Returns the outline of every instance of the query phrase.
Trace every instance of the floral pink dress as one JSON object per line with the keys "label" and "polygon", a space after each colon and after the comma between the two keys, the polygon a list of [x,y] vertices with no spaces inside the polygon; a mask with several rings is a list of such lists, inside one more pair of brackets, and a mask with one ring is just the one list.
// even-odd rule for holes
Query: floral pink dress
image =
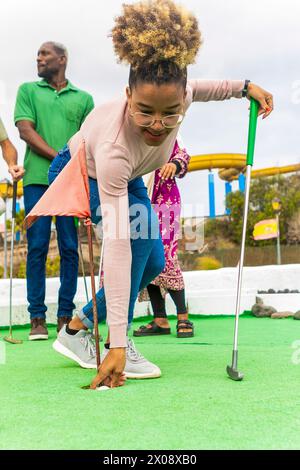
{"label": "floral pink dress", "polygon": [[[184,290],[184,282],[182,272],[179,264],[177,251],[178,249],[178,241],[180,233],[180,223],[181,201],[180,193],[175,178],[170,178],[164,181],[162,181],[159,175],[160,169],[155,171],[152,197],[151,202],[159,220],[161,234],[164,248],[166,264],[165,268],[160,275],[155,278],[151,283],[160,287],[162,295],[165,296],[168,290]],[[186,175],[190,158],[185,149],[180,149],[176,141],[171,157],[168,162],[177,161],[180,167],[180,171],[176,173],[176,177],[182,178]],[[149,300],[148,294],[146,288],[139,294],[139,301]]]}

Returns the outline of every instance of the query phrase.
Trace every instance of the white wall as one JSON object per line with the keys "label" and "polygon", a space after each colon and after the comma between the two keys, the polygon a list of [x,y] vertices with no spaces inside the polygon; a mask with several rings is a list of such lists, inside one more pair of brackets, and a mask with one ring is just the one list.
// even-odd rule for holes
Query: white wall
{"label": "white wall", "polygon": [[[196,271],[184,273],[186,288],[186,297],[188,301],[190,313],[208,315],[232,315],[235,311],[235,307],[237,276],[237,268],[224,268],[213,271]],[[285,265],[281,266],[244,267],[243,285],[241,311],[250,310],[255,301],[257,291],[272,288],[276,290],[291,289],[300,289],[300,265]],[[26,279],[14,279],[13,284],[13,324],[25,324],[29,322],[26,308],[27,304],[26,295]],[[279,310],[288,310],[295,311],[300,308],[300,294],[283,294],[276,296],[268,296],[260,295],[268,304],[270,299],[273,306]],[[59,278],[51,278],[47,280],[46,302],[48,309],[47,316],[48,322],[55,322]],[[9,319],[9,280],[0,280],[0,326],[8,325]],[[78,288],[75,300],[78,309],[85,303],[85,293],[83,279],[79,277]],[[135,316],[139,317],[147,314],[148,302],[136,303]],[[167,300],[167,310],[169,314],[176,314],[174,306],[168,295]],[[88,286],[90,293],[90,278],[87,278]]]}

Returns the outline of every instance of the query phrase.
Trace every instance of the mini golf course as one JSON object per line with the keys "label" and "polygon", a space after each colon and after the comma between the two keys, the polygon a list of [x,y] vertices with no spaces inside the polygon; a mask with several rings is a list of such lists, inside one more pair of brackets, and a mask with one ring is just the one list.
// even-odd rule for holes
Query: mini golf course
{"label": "mini golf course", "polygon": [[[55,352],[51,347],[56,335],[55,325],[49,327],[49,340],[32,343],[27,340],[30,327],[15,327],[13,336],[25,340],[22,345],[2,344],[8,329],[0,329],[1,348],[6,350],[6,364],[0,364],[0,449],[91,449],[112,450],[165,449],[169,450],[208,449],[300,449],[300,322],[291,319],[277,320],[258,318],[245,314],[240,318],[239,359],[239,368],[245,375],[243,382],[234,382],[227,378],[225,370],[231,359],[234,317],[193,317],[196,335],[189,339],[177,339],[175,335],[175,317],[171,320],[172,336],[136,338],[135,342],[142,353],[149,359],[159,365],[163,373],[162,378],[142,381],[128,380],[124,387],[103,392],[82,390],[81,386],[88,384],[96,373],[92,370],[85,370]],[[135,327],[150,320],[144,317],[135,321]],[[100,331],[104,336],[106,327],[100,324]]]}

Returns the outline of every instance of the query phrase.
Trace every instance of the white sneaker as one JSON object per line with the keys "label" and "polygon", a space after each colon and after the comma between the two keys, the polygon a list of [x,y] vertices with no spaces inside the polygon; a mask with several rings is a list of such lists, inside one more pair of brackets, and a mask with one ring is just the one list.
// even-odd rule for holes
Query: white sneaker
{"label": "white sneaker", "polygon": [[[69,335],[66,331],[66,324],[60,331],[56,340],[53,344],[53,348],[59,353],[72,360],[78,363],[82,368],[97,369],[96,362],[96,352],[94,336],[90,333],[84,330],[79,330],[76,335]],[[136,379],[157,378],[161,376],[161,372],[158,366],[150,362],[138,352],[132,340],[127,338],[126,361],[124,372],[127,378]],[[104,348],[101,358],[101,363],[104,359],[110,350]]]}
{"label": "white sneaker", "polygon": [[[127,338],[126,358],[126,362],[124,371],[126,378],[131,379],[136,379],[157,378],[161,376],[161,371],[159,367],[149,361],[144,357],[140,354],[136,348],[132,339]],[[105,347],[101,356],[101,362],[102,362],[110,350],[107,349]]]}
{"label": "white sneaker", "polygon": [[59,353],[73,360],[79,364],[82,368],[97,369],[96,360],[96,349],[94,337],[91,333],[85,330],[79,330],[77,334],[73,335],[69,335],[66,331],[66,324],[61,329],[56,340],[53,344],[53,348]]}

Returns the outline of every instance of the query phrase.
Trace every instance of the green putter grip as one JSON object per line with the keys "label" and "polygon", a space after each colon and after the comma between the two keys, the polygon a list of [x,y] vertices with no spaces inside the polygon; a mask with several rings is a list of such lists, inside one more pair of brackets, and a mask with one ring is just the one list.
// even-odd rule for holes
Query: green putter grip
{"label": "green putter grip", "polygon": [[249,127],[248,138],[247,159],[247,160],[246,164],[249,165],[253,166],[254,156],[255,142],[256,136],[257,122],[259,106],[259,103],[255,100],[251,98],[250,109]]}

